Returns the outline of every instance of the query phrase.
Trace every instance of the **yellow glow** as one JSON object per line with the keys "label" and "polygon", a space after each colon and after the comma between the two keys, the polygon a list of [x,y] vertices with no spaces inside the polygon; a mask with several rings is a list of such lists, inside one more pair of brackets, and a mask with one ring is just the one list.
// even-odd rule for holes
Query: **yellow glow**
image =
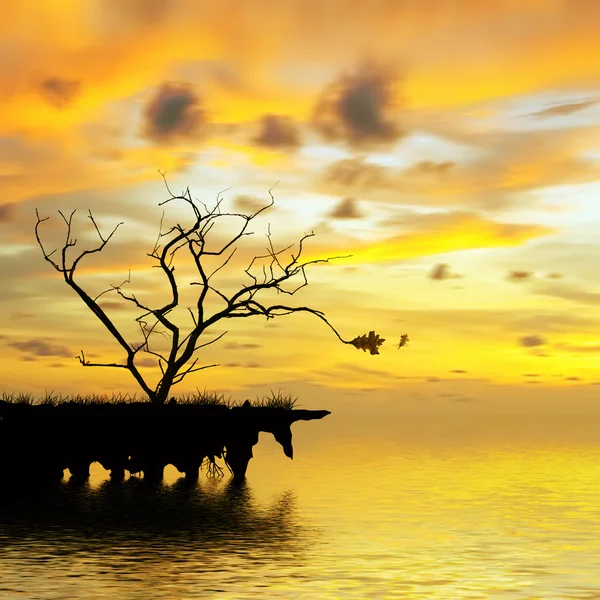
{"label": "yellow glow", "polygon": [[[449,226],[439,231],[420,232],[403,235],[361,247],[345,249],[344,254],[353,254],[350,258],[344,259],[344,265],[399,260],[432,255],[461,250],[518,246],[528,240],[553,233],[553,229],[540,226],[516,227],[511,230],[502,224],[468,214]],[[333,255],[330,253],[321,252],[317,255],[311,255],[308,251],[306,260],[321,260]]]}
{"label": "yellow glow", "polygon": [[[304,247],[303,262],[352,254],[339,265],[355,269],[350,286],[336,269],[324,275],[293,301],[321,309],[348,339],[375,329],[388,340],[380,356],[373,357],[341,344],[322,322],[282,318],[274,331],[253,330],[250,341],[259,340],[252,352],[214,350],[217,361],[234,366],[202,372],[190,385],[219,386],[225,372],[232,387],[288,379],[308,379],[335,388],[403,386],[405,376],[444,378],[454,368],[499,382],[523,382],[522,373],[535,373],[553,385],[564,385],[557,373],[591,382],[596,364],[595,333],[600,314],[594,303],[597,282],[590,280],[597,249],[590,245],[589,257],[571,265],[564,256],[577,255],[596,218],[599,133],[589,114],[572,122],[533,117],[536,111],[569,98],[596,99],[600,77],[599,14],[593,3],[582,3],[577,10],[567,1],[469,2],[459,9],[447,3],[402,3],[354,2],[351,12],[344,1],[249,3],[183,1],[169,4],[168,14],[151,15],[139,2],[21,1],[0,7],[0,31],[5,59],[0,74],[0,236],[6,235],[15,250],[4,254],[8,291],[0,348],[6,371],[5,386],[18,387],[36,369],[36,387],[89,386],[136,389],[128,373],[83,368],[72,358],[39,356],[28,362],[10,343],[62,331],[70,348],[91,347],[109,356],[116,346],[100,326],[91,335],[79,313],[57,327],[63,299],[52,285],[61,280],[53,270],[42,271],[23,244],[32,244],[33,203],[49,215],[64,204],[85,208],[86,197],[66,194],[89,189],[106,203],[108,214],[131,213],[130,192],[139,193],[134,185],[152,181],[164,200],[158,168],[188,182],[195,196],[204,199],[204,187],[225,189],[235,177],[249,187],[267,189],[279,178],[289,186],[281,196],[281,228],[321,227],[325,234]],[[407,176],[404,168],[390,167],[390,181],[379,186],[376,168],[372,187],[332,186],[313,196],[319,177],[339,156],[362,157],[363,150],[341,140],[324,141],[310,124],[321,94],[368,59],[389,68],[394,107],[389,111],[406,135],[390,155],[373,151],[372,160],[402,164],[444,161],[452,168]],[[197,95],[208,124],[206,136],[160,144],[140,137],[147,101],[164,82],[188,83]],[[266,113],[293,118],[306,145],[306,153],[259,147],[253,140]],[[143,256],[112,256],[80,267],[80,275],[121,275],[151,267]],[[44,78],[61,78],[80,87],[66,106],[53,106],[39,90]],[[459,264],[471,250],[478,261],[463,263],[462,278],[432,281],[428,274],[437,263]],[[567,292],[554,298],[539,292],[558,260]],[[364,215],[336,214],[331,205],[354,198]],[[553,199],[551,185],[592,182],[585,191],[575,187]],[[524,335],[546,336],[542,347],[525,347],[517,340]],[[532,277],[519,283],[506,282],[507,271],[534,271]],[[463,322],[456,323],[450,312],[436,317],[438,307],[460,308]],[[413,342],[397,352],[394,338],[407,331]],[[422,217],[421,208],[444,207],[445,217]],[[424,313],[410,321],[402,311],[407,305]],[[455,149],[457,143],[469,148],[471,164]],[[539,127],[539,144],[525,145]],[[489,310],[490,323],[473,315]],[[546,315],[559,323],[544,330]],[[233,262],[248,259],[240,250]],[[563,232],[543,224],[556,222]],[[562,233],[547,243],[542,237]]]}

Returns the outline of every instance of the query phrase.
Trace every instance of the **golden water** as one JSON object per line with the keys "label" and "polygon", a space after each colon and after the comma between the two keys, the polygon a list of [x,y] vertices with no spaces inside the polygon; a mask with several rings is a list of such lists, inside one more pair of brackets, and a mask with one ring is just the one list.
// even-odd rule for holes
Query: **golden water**
{"label": "golden water", "polygon": [[0,599],[133,599],[354,598],[559,600],[600,598],[600,447],[590,444],[477,442],[445,444],[418,443],[371,435],[310,440],[308,430],[297,426],[295,461],[289,461],[269,435],[263,433],[248,472],[248,483],[242,490],[228,485],[228,481],[201,480],[198,488],[187,489],[168,468],[164,487],[149,491],[140,480],[132,479],[117,487],[103,481],[104,473],[95,467],[89,488],[75,488],[66,483],[47,495],[0,510]]}

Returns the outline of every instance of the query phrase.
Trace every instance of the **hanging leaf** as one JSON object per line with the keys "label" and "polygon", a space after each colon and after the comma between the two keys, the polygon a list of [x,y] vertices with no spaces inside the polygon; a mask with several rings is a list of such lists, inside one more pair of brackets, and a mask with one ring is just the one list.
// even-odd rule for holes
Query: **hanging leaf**
{"label": "hanging leaf", "polygon": [[404,346],[408,343],[409,339],[408,335],[406,334],[402,334],[400,340],[398,347],[398,349]]}
{"label": "hanging leaf", "polygon": [[378,347],[382,345],[385,339],[379,337],[374,331],[370,331],[368,335],[366,334],[357,337],[350,342],[353,345],[358,349],[362,349],[364,351],[369,350],[371,355],[375,355],[379,354]]}

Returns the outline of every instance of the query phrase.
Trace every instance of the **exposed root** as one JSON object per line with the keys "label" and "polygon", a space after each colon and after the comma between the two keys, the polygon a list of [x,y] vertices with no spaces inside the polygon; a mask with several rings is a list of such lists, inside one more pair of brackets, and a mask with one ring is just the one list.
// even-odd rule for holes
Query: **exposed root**
{"label": "exposed root", "polygon": [[223,456],[225,464],[231,475],[235,474],[234,473],[231,467],[227,461],[227,452],[225,449],[223,452]]}
{"label": "exposed root", "polygon": [[207,456],[203,462],[203,466],[206,463],[207,475],[211,477],[224,477],[224,470],[216,463],[214,454],[209,456]]}

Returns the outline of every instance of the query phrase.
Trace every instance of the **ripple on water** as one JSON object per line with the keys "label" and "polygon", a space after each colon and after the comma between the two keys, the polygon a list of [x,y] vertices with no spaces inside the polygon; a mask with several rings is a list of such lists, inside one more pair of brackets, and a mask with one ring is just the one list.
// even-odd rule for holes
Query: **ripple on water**
{"label": "ripple on water", "polygon": [[340,448],[324,456],[308,453],[291,464],[260,458],[249,475],[252,486],[202,480],[197,487],[180,482],[151,487],[134,477],[120,485],[76,486],[64,483],[51,490],[4,502],[0,509],[0,598],[33,598],[44,600],[126,598],[130,599],[265,598],[396,598],[436,600],[485,598],[587,600],[600,597],[600,468],[596,450],[459,452],[453,457],[432,453],[374,452],[371,441],[369,459],[361,463],[365,448]]}

